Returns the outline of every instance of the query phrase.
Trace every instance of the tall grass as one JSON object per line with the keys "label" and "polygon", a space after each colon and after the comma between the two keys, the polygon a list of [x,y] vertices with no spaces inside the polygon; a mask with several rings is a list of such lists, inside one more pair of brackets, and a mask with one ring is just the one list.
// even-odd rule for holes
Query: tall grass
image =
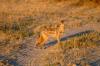
{"label": "tall grass", "polygon": [[[33,21],[31,16],[27,16],[27,17],[22,18],[19,20],[13,20],[12,18],[12,21],[10,21],[6,19],[5,19],[1,21],[0,22],[0,34],[2,34],[2,38],[1,36],[0,40],[1,38],[0,43],[0,53],[2,53],[2,54],[4,53],[7,54],[5,53],[9,54],[11,50],[12,51],[14,49],[18,48],[18,46],[19,42],[23,40],[25,37],[29,37],[33,35],[35,33],[31,30],[33,30],[33,28],[27,28],[33,24]],[[4,50],[8,52],[3,52]],[[8,48],[9,51],[7,51]],[[4,33],[4,37],[3,35]]]}
{"label": "tall grass", "polygon": [[99,38],[100,34],[100,33],[96,32],[92,32],[88,34],[83,34],[80,36],[76,35],[78,36],[71,38],[70,39],[66,41],[64,46],[71,48],[79,48],[86,47],[84,48],[89,47],[95,47],[99,45],[100,41],[100,36]]}

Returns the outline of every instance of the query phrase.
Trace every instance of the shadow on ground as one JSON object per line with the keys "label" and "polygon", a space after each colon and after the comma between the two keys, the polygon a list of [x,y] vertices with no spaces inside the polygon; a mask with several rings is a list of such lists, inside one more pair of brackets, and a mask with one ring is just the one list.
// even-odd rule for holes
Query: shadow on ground
{"label": "shadow on ground", "polygon": [[[88,30],[86,31],[85,31],[71,35],[69,36],[65,36],[60,39],[60,41],[64,41],[75,36],[79,36],[87,33],[93,32],[95,30]],[[56,44],[57,42],[57,40],[55,40],[50,42],[46,44],[45,45],[45,49]]]}
{"label": "shadow on ground", "polygon": [[20,64],[15,61],[17,60],[9,59],[8,57],[4,56],[0,56],[0,60],[5,61],[9,64],[15,66],[20,66],[22,65],[18,65]]}
{"label": "shadow on ground", "polygon": [[100,66],[100,59],[94,62],[90,63],[91,66]]}

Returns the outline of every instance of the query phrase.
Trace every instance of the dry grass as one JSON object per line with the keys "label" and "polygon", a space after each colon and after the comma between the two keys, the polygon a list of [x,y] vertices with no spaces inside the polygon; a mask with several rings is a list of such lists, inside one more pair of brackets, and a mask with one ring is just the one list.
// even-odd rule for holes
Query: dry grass
{"label": "dry grass", "polygon": [[[18,48],[18,46],[21,40],[22,41],[25,37],[29,37],[32,36],[34,34],[32,30],[33,29],[27,28],[33,23],[31,19],[32,18],[24,18],[18,21],[19,22],[14,21],[10,22],[9,20],[0,22],[0,35],[1,33],[0,42],[0,52],[3,54],[8,54],[14,49]],[[4,51],[6,52],[3,52]]]}
{"label": "dry grass", "polygon": [[[86,34],[77,35],[72,38],[70,38],[70,39],[66,41],[61,43],[61,44],[58,45],[62,47],[59,47],[58,52],[54,51],[58,49],[54,49],[52,52],[48,51],[48,53],[49,54],[45,55],[46,60],[44,61],[48,61],[44,63],[47,63],[46,66],[51,66],[62,65],[60,66],[66,65],[71,66],[79,64],[79,65],[84,66],[90,66],[90,65],[89,61],[85,60],[83,60],[84,57],[88,57],[86,56],[90,54],[89,53],[91,54],[89,49],[89,51],[86,49],[91,48],[98,48],[96,47],[100,46],[99,44],[100,43],[100,37],[99,39],[100,33],[93,31],[95,32],[91,32]],[[57,47],[59,46],[54,46]],[[47,49],[49,50],[51,49]],[[98,42],[99,41],[99,43]]]}
{"label": "dry grass", "polygon": [[[48,23],[47,24],[55,22],[57,22],[61,19],[64,19],[66,23],[65,22],[66,27],[64,28],[69,29],[78,28],[82,26],[92,22],[93,23],[97,22],[100,23],[100,20],[98,14],[100,13],[100,9],[99,7],[100,1],[98,0],[19,0],[21,1],[15,0],[8,0],[10,1],[4,0],[0,0],[0,5],[1,3],[0,10],[0,54],[7,55],[11,54],[12,52],[17,50],[18,49],[20,45],[20,41],[24,40],[24,38],[28,37],[33,36],[35,32],[33,30],[38,26],[42,26],[40,25]],[[66,64],[71,62],[74,64],[71,59],[76,59],[82,57],[89,53],[84,53],[84,51],[80,49],[87,48],[92,48],[97,47],[100,40],[99,35],[100,37],[100,34],[97,32],[93,32],[93,33],[81,35],[82,36],[76,36],[66,41],[61,43],[62,45],[62,51],[57,53],[55,52],[53,55],[52,53],[48,54],[45,58],[46,58],[47,66],[55,66],[61,64],[66,65]],[[73,52],[68,54],[69,50],[71,52]],[[72,55],[76,53],[76,55]],[[38,29],[41,30],[41,29],[42,28]],[[0,64],[2,64],[1,61]]]}
{"label": "dry grass", "polygon": [[100,36],[99,38],[100,34],[100,33],[96,32],[92,32],[88,34],[84,34],[80,35],[82,36],[78,35],[75,37],[71,38],[65,42],[65,43],[64,47],[75,48],[81,48],[92,47],[90,48],[98,46],[100,41]]}

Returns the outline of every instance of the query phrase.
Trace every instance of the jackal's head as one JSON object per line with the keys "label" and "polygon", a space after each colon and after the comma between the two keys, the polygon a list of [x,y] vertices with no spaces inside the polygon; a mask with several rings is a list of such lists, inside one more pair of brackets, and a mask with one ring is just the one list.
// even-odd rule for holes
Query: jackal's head
{"label": "jackal's head", "polygon": [[64,20],[61,20],[59,25],[59,29],[60,33],[63,33],[64,31]]}

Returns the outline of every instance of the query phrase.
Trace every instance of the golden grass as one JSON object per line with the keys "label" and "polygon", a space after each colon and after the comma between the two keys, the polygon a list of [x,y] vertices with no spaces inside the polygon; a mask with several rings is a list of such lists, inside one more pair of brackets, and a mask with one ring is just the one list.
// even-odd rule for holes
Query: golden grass
{"label": "golden grass", "polygon": [[0,53],[3,54],[8,54],[12,51],[16,50],[19,46],[17,45],[20,45],[20,41],[22,41],[25,37],[29,37],[33,35],[34,34],[32,30],[32,28],[28,28],[31,24],[32,26],[33,21],[32,23],[31,17],[26,17],[28,18],[21,18],[19,21],[15,20],[15,21],[4,20],[0,22],[0,36],[1,34],[0,39]]}
{"label": "golden grass", "polygon": [[[78,64],[81,66],[90,66],[90,63],[88,61],[82,60],[83,57],[87,57],[88,53],[89,55],[90,50],[86,50],[89,48],[93,49],[94,48],[98,48],[96,47],[100,46],[99,44],[100,43],[100,36],[99,38],[100,34],[100,33],[95,31],[93,31],[93,32],[81,34],[82,35],[77,35],[73,37],[68,39],[68,40],[65,41],[60,43],[59,45],[60,47],[56,49],[55,48],[59,46],[57,45],[56,45],[52,47],[50,48],[52,49],[48,49],[48,52],[47,53],[49,54],[42,56],[45,57],[45,63],[46,65],[44,66],[57,66],[59,65],[64,66],[62,65],[72,66]],[[77,59],[79,59],[79,62],[76,62]],[[49,51],[51,50],[54,50],[50,52]],[[57,52],[55,51],[58,50]],[[99,41],[99,43],[98,42]]]}
{"label": "golden grass", "polygon": [[[81,11],[81,9],[80,9],[76,12],[73,11],[78,9],[76,8],[79,6],[83,6],[85,5],[86,7],[99,6],[100,1],[98,0],[75,0],[78,2],[72,2],[72,4],[68,7],[66,6],[68,1],[75,1],[73,0],[44,0],[42,2],[33,3],[36,1],[32,0],[27,2],[24,1],[26,0],[19,0],[21,1],[16,0],[12,0],[8,1],[6,0],[2,0],[4,1],[0,1],[1,6],[0,11],[0,53],[4,55],[8,55],[14,51],[15,51],[19,48],[20,44],[18,43],[26,37],[29,37],[33,35],[34,35],[33,29],[34,29],[34,25],[36,28],[36,26],[40,26],[42,22],[45,23],[49,22],[48,23],[56,21],[56,19],[61,19],[62,17],[62,15],[64,16],[64,20],[65,19],[69,19],[68,23],[66,20],[66,28],[70,29],[71,28],[80,27],[84,24],[90,23],[91,21],[94,22],[96,21],[97,19],[99,23],[100,22],[99,18],[94,20],[93,19],[98,15],[89,14],[88,13],[84,14],[85,11]],[[46,58],[50,58],[46,61],[48,61],[47,66],[54,66],[59,65],[59,61],[65,62],[63,61],[67,60],[65,61],[70,61],[70,59],[63,58],[66,54],[68,53],[63,51],[75,48],[80,48],[78,49],[84,48],[91,47],[89,48],[97,47],[98,45],[98,41],[100,40],[99,35],[100,37],[99,33],[95,32],[93,32],[93,33],[81,35],[82,36],[76,36],[66,41],[61,43],[62,46],[61,47],[63,52],[61,53],[55,53],[55,55],[51,54],[46,57]],[[69,14],[71,15],[66,14],[67,10],[71,11],[70,10],[66,8],[72,8],[72,6],[77,6],[72,12],[76,13],[77,14]],[[79,55],[76,55],[79,57],[84,55],[83,51],[80,50],[75,53],[78,53],[79,51]],[[70,56],[72,59],[73,55],[73,52]],[[82,14],[78,15],[76,15],[80,13],[77,13],[79,12],[81,12]],[[32,28],[28,28],[32,25],[33,25],[33,27]],[[83,16],[82,18],[78,18],[80,17],[80,15]],[[68,18],[66,16],[72,16]],[[88,17],[92,18],[88,20]],[[71,18],[72,21],[71,22],[69,18]],[[46,3],[46,1],[50,2],[48,3]],[[77,19],[76,21],[76,23],[74,19]],[[79,21],[77,21],[77,20],[81,20],[81,22]],[[61,12],[64,12],[65,15],[62,14],[64,13]],[[3,63],[1,62],[0,62],[1,65]],[[58,60],[57,62],[54,60]],[[88,10],[87,8],[86,13]],[[93,17],[89,16],[92,15]],[[85,15],[86,18],[84,18]],[[48,20],[51,19],[51,21]],[[36,4],[38,3],[38,5]],[[84,8],[83,10],[85,10]],[[60,10],[64,10],[62,11]],[[92,9],[91,12],[92,13]],[[94,11],[93,12],[95,14]],[[59,15],[60,13],[61,15]],[[61,56],[62,54],[62,57]],[[60,58],[62,59],[59,59]]]}
{"label": "golden grass", "polygon": [[99,38],[100,34],[100,33],[96,32],[92,32],[88,34],[84,34],[80,36],[78,36],[78,35],[72,38],[71,38],[64,43],[64,46],[68,48],[68,47],[71,48],[83,48],[92,47],[90,48],[98,46],[100,42],[100,36]]}

